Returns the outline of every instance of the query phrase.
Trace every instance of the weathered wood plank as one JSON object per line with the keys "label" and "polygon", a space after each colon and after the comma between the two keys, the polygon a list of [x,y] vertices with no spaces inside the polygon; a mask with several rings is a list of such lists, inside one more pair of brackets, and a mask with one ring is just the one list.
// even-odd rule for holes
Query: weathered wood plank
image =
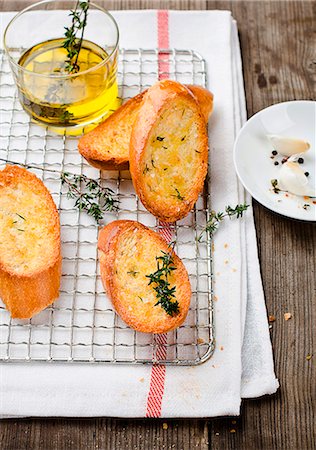
{"label": "weathered wood plank", "polygon": [[[316,327],[315,322],[316,301],[315,288],[315,264],[316,232],[315,225],[293,221],[273,214],[254,201],[255,218],[262,274],[268,312],[276,317],[271,332],[277,375],[280,379],[281,387],[277,395],[260,400],[245,402],[242,415],[235,426],[230,418],[211,422],[209,439],[212,443],[212,449],[311,449],[316,447],[313,408],[315,404],[315,363],[306,360],[306,356],[315,352]],[[315,83],[316,77],[314,36],[315,30],[315,4],[309,2],[231,2],[232,12],[238,23],[241,41],[248,112],[249,116],[269,105],[277,102],[298,99],[316,99]],[[286,322],[283,315],[286,311],[292,313],[292,319]],[[217,7],[226,7],[227,3],[217,1]]]}
{"label": "weathered wood plank", "polygon": [[137,450],[188,449],[205,450],[209,449],[207,422],[203,420],[138,420],[106,419],[99,418],[95,419],[32,419],[8,420],[1,422],[0,445],[1,450],[25,450],[34,449],[38,450],[89,449]]}
{"label": "weathered wood plank", "polygon": [[[254,201],[255,215],[262,274],[266,296],[268,312],[276,316],[271,333],[275,355],[276,371],[281,383],[281,389],[277,395],[259,400],[244,402],[242,417],[210,420],[155,420],[83,419],[15,420],[0,422],[0,449],[70,449],[91,448],[114,449],[207,449],[233,449],[258,450],[287,449],[291,450],[316,448],[315,435],[315,355],[310,361],[306,361],[307,354],[315,353],[316,319],[315,271],[316,235],[315,226],[288,220],[273,214]],[[315,99],[316,67],[315,31],[316,3],[309,1],[273,1],[156,0],[99,0],[98,3],[109,9],[132,9],[159,8],[182,9],[230,9],[238,22],[241,40],[248,111],[249,116],[270,104],[293,99]],[[0,0],[0,10],[18,10],[34,1]],[[284,312],[292,312],[293,318],[286,323],[283,317]]]}

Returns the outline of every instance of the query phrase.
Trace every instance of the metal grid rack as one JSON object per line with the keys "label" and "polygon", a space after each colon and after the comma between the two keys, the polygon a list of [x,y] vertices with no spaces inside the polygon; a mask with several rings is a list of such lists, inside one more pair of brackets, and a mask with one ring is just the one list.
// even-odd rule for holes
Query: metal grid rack
{"label": "metal grid rack", "polygon": [[[119,211],[105,214],[103,225],[119,218],[138,220],[156,231],[161,226],[155,218],[145,210],[134,192],[129,171],[109,171],[101,173],[87,164],[77,151],[77,138],[56,135],[47,128],[33,124],[19,103],[7,60],[1,51],[0,56],[0,111],[1,119],[0,158],[19,163],[36,165],[43,170],[31,169],[48,187],[60,212],[63,264],[60,298],[51,306],[29,320],[12,320],[0,299],[0,361],[12,362],[16,361],[138,363],[160,363],[174,365],[195,365],[206,361],[212,354],[214,345],[212,307],[212,271],[210,242],[206,236],[199,245],[196,239],[205,226],[208,216],[209,199],[208,182],[193,211],[185,218],[172,226],[176,242],[175,251],[182,259],[189,273],[192,289],[191,306],[185,323],[175,331],[167,333],[165,339],[160,339],[158,335],[139,333],[129,328],[113,310],[101,282],[97,251],[98,227],[92,218],[74,208],[72,199],[68,199],[62,187],[59,173],[63,171],[85,175],[98,179],[105,186],[111,187],[116,193],[119,204]],[[120,50],[118,76],[120,98],[127,99],[150,86],[161,76],[162,60],[168,61],[168,77],[186,83],[206,86],[206,69],[204,59],[194,51],[166,50],[161,53],[156,50]],[[57,170],[56,174],[45,169]]]}

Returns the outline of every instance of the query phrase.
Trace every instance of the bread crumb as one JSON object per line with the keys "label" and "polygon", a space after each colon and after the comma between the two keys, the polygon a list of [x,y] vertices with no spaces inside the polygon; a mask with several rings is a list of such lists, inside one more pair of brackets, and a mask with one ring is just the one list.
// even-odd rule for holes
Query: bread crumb
{"label": "bread crumb", "polygon": [[225,264],[227,265],[229,262],[229,260],[225,260],[224,263]]}
{"label": "bread crumb", "polygon": [[224,349],[224,347],[222,346],[220,346],[220,350],[223,351]]}
{"label": "bread crumb", "polygon": [[276,319],[274,315],[269,315],[268,318],[269,323],[275,322]]}
{"label": "bread crumb", "polygon": [[163,423],[162,427],[163,427],[164,430],[167,430],[168,428],[168,424],[167,423]]}
{"label": "bread crumb", "polygon": [[218,297],[215,295],[214,294],[213,299],[214,301],[218,301]]}
{"label": "bread crumb", "polygon": [[204,339],[200,338],[198,338],[197,341],[198,344],[203,344],[205,342]]}
{"label": "bread crumb", "polygon": [[237,269],[236,268],[232,268],[232,272],[237,272]]}
{"label": "bread crumb", "polygon": [[221,434],[218,432],[216,432],[215,435],[218,436]]}
{"label": "bread crumb", "polygon": [[234,429],[232,429],[231,428],[230,433],[235,433],[237,431]]}
{"label": "bread crumb", "polygon": [[306,356],[306,360],[308,361],[311,360],[312,356],[313,355],[309,354]]}
{"label": "bread crumb", "polygon": [[220,274],[220,272],[216,272],[216,276],[219,276]]}
{"label": "bread crumb", "polygon": [[284,313],[284,317],[285,321],[287,321],[291,319],[292,318],[292,314],[290,313]]}
{"label": "bread crumb", "polygon": [[224,245],[225,250],[227,247],[228,249],[228,244],[226,242]]}
{"label": "bread crumb", "polygon": [[212,243],[211,248],[213,253],[215,250],[215,246],[213,242]]}
{"label": "bread crumb", "polygon": [[142,377],[138,380],[141,382],[144,382],[144,377]]}

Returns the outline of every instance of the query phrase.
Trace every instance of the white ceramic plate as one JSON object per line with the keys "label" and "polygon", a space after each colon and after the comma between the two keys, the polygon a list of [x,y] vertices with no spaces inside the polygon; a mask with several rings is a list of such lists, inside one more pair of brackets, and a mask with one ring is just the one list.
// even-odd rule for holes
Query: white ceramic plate
{"label": "white ceramic plate", "polygon": [[[282,155],[278,155],[271,160],[273,147],[267,138],[266,134],[273,134],[306,140],[311,144],[311,148],[302,155],[304,162],[301,166],[304,172],[309,172],[309,184],[314,187],[316,183],[316,102],[310,101],[292,101],[273,105],[259,112],[249,119],[237,135],[234,147],[234,162],[236,171],[243,185],[256,200],[269,209],[285,216],[301,220],[316,221],[316,198],[311,199],[282,192],[276,195],[271,188],[271,179],[277,179],[281,166]],[[274,165],[275,161],[279,161],[279,165]],[[306,203],[311,206],[303,208]]]}

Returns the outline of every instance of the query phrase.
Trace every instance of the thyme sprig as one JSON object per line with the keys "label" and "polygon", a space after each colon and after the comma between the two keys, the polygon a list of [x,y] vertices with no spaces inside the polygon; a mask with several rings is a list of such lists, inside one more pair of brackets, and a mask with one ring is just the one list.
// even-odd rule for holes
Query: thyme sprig
{"label": "thyme sprig", "polygon": [[225,207],[225,212],[219,212],[211,211],[210,218],[207,222],[205,229],[201,233],[198,238],[199,243],[200,242],[204,233],[204,232],[208,233],[211,238],[218,228],[220,223],[227,217],[231,218],[235,215],[237,219],[243,216],[244,210],[245,212],[248,208],[250,206],[245,203],[243,204],[237,204],[235,208],[228,206]]}
{"label": "thyme sprig", "polygon": [[66,184],[68,188],[67,197],[76,199],[75,206],[80,210],[84,210],[98,222],[102,219],[105,211],[111,211],[116,210],[118,201],[113,198],[114,191],[109,188],[101,186],[98,182],[83,175],[77,175],[64,172],[61,175],[62,185]]}
{"label": "thyme sprig", "polygon": [[[74,10],[71,10],[69,15],[72,17],[72,23],[70,28],[65,27],[65,39],[63,43],[63,47],[67,50],[67,60],[65,61],[65,65],[64,70],[70,73],[75,73],[79,72],[80,68],[78,62],[79,55],[82,45],[85,27],[87,22],[87,18],[88,12],[90,5],[90,0],[84,1],[78,0]],[[81,30],[80,38],[77,37],[77,33]]]}
{"label": "thyme sprig", "polygon": [[155,290],[157,299],[158,299],[155,305],[156,306],[160,305],[165,311],[168,315],[173,316],[179,314],[179,304],[177,300],[174,301],[175,296],[176,286],[170,287],[169,276],[176,268],[174,265],[172,254],[175,243],[173,243],[169,253],[161,251],[162,255],[160,256],[156,256],[157,266],[157,270],[153,273],[145,276],[150,279],[148,285],[153,284],[153,289]]}
{"label": "thyme sprig", "polygon": [[278,180],[276,179],[272,179],[271,181],[272,189],[274,193],[279,194],[279,193],[281,190],[278,185]]}
{"label": "thyme sprig", "polygon": [[182,196],[179,190],[175,187],[174,186],[174,190],[176,191],[176,194],[171,194],[172,197],[176,197],[178,200],[182,201],[184,200],[184,196]]}

